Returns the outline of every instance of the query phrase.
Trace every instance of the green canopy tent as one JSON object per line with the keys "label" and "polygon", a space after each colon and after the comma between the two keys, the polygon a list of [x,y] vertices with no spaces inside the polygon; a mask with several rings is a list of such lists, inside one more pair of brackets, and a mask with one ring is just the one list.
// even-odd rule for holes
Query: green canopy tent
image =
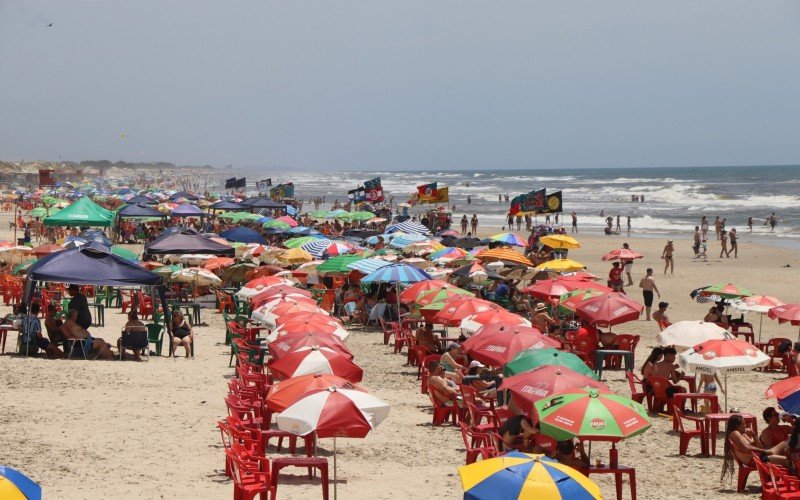
{"label": "green canopy tent", "polygon": [[55,214],[49,216],[44,219],[44,226],[96,226],[109,227],[113,224],[115,213],[105,209],[96,204],[86,196],[77,200],[67,207]]}

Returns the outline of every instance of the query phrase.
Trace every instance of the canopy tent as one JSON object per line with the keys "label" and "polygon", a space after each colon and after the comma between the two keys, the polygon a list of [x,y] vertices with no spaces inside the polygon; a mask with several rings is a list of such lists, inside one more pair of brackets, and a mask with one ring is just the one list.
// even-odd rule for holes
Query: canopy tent
{"label": "canopy tent", "polygon": [[214,241],[199,234],[195,231],[190,229],[186,229],[180,232],[170,232],[162,235],[146,245],[145,247],[143,260],[149,260],[149,256],[155,255],[172,254],[208,254],[235,257],[235,250],[233,247]]}
{"label": "canopy tent", "polygon": [[130,204],[120,208],[116,214],[118,219],[127,218],[137,218],[164,217],[164,214],[157,210],[142,204]]}
{"label": "canopy tent", "polygon": [[221,237],[233,242],[256,243],[266,245],[267,241],[257,232],[251,229],[241,227],[237,227],[220,233]]}
{"label": "canopy tent", "polygon": [[249,208],[239,203],[228,201],[222,200],[212,204],[209,208],[213,211],[223,210],[230,211],[235,211],[248,210]]}
{"label": "canopy tent", "polygon": [[204,217],[207,215],[200,208],[195,205],[188,204],[180,205],[173,210],[170,215],[174,218],[181,217]]}
{"label": "canopy tent", "polygon": [[192,201],[197,201],[199,198],[195,195],[191,193],[184,191],[173,193],[170,197],[171,200],[175,200],[181,198]]}
{"label": "canopy tent", "polygon": [[137,195],[127,200],[127,204],[153,205],[158,204],[158,201],[143,195]]}
{"label": "canopy tent", "polygon": [[112,225],[115,216],[114,212],[105,209],[96,204],[87,197],[82,197],[58,212],[44,219],[45,226],[99,226],[108,227]]}
{"label": "canopy tent", "polygon": [[270,198],[262,197],[252,197],[254,198],[249,198],[242,201],[241,204],[242,205],[249,209],[267,208],[274,209],[280,208],[285,210],[285,205],[275,201]]}

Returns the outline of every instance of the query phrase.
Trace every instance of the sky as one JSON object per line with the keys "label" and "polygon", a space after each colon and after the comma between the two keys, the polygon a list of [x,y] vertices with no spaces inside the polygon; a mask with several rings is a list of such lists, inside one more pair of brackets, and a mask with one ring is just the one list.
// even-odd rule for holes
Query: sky
{"label": "sky", "polygon": [[263,166],[310,170],[564,168],[800,164],[800,29],[800,2],[736,0],[673,1],[401,0],[282,0],[205,1],[201,0],[0,0],[0,159],[167,161],[184,164],[244,167]]}

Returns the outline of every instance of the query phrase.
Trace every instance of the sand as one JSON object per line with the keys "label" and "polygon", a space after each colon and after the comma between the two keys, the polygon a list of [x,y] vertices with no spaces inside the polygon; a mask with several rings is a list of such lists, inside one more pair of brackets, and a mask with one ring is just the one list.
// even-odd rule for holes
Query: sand
{"label": "sand", "polygon": [[[153,358],[148,362],[53,361],[4,355],[0,359],[0,420],[4,426],[0,438],[0,462],[23,470],[42,485],[47,498],[231,498],[233,486],[223,473],[224,457],[215,421],[226,414],[223,398],[233,370],[228,368],[229,348],[224,345],[224,328],[221,316],[210,310],[202,311],[205,325],[196,329],[196,360]],[[420,393],[415,368],[404,366],[405,355],[393,355],[379,331],[354,331],[347,343],[365,372],[363,386],[392,405],[391,415],[376,432],[362,440],[338,440],[338,493],[343,499],[461,498],[457,467],[464,463],[463,441],[456,427],[432,427],[428,397]],[[708,306],[694,303],[687,294],[696,287],[727,280],[760,293],[777,296],[788,302],[800,301],[795,285],[799,263],[796,252],[756,245],[746,234],[741,238],[739,259],[711,259],[706,263],[692,262],[690,234],[675,242],[676,274],[663,276],[663,262],[659,259],[665,240],[640,238],[630,240],[632,248],[646,255],[633,266],[636,284],[647,266],[656,268],[656,281],[664,299],[670,302],[669,316],[673,321],[702,318]],[[621,463],[636,467],[639,499],[694,498],[736,495],[734,483],[719,481],[722,458],[700,458],[697,441],[691,443],[688,457],[678,457],[678,437],[672,433],[670,419],[655,417],[651,430],[619,445]],[[780,375],[754,372],[730,377],[729,405],[759,415],[767,403],[762,392]],[[605,276],[609,267],[599,257],[608,250],[620,247],[625,237],[579,234],[583,247],[571,252],[569,256],[586,264],[592,272]],[[281,474],[280,499],[320,498],[319,484],[290,469]],[[638,321],[615,327],[615,331],[643,335],[636,354],[637,370],[654,344],[658,328],[654,322]],[[106,327],[93,329],[95,335],[115,343],[125,318],[118,310],[106,311]],[[764,319],[764,337],[796,338],[796,328]],[[630,395],[623,371],[605,371],[604,377],[615,392]],[[608,478],[595,476],[606,498],[614,498],[613,484]],[[320,440],[321,454],[331,456],[332,440]],[[748,491],[755,495],[759,478],[753,473]],[[593,449],[607,457],[607,446],[600,444]],[[628,291],[638,301],[642,296],[636,287]],[[12,336],[5,351],[13,350],[16,340]],[[713,241],[709,253],[718,255],[718,247]],[[485,227],[484,233],[499,232]]]}

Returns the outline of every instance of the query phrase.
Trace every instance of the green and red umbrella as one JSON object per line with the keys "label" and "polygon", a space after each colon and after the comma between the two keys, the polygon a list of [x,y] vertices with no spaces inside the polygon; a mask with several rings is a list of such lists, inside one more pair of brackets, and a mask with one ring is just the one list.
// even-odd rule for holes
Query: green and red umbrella
{"label": "green and red umbrella", "polygon": [[447,288],[427,290],[420,293],[414,303],[419,307],[423,307],[435,302],[439,302],[444,301],[452,297],[461,295],[466,296],[475,296],[472,292],[456,287],[449,287]]}
{"label": "green and red umbrella", "polygon": [[555,394],[535,402],[534,407],[538,415],[539,424],[543,433],[558,440],[565,440],[577,437],[610,441],[618,441],[638,435],[646,430],[652,425],[644,407],[628,398],[610,393],[604,393],[594,389],[578,389]]}
{"label": "green and red umbrella", "polygon": [[564,366],[578,373],[598,381],[598,375],[590,368],[575,354],[558,350],[553,348],[546,348],[537,350],[525,350],[517,354],[510,362],[505,365],[503,372],[506,377],[533,370],[541,366]]}
{"label": "green and red umbrella", "polygon": [[428,280],[415,283],[402,291],[399,297],[401,303],[410,303],[415,302],[422,292],[433,290],[439,290],[447,288],[456,288],[456,286],[442,280]]}
{"label": "green and red umbrella", "polygon": [[491,366],[501,366],[509,362],[521,351],[541,349],[551,347],[556,348],[560,347],[560,342],[545,336],[538,329],[528,326],[516,326],[499,323],[494,323],[482,327],[462,344],[462,349],[474,359]]}
{"label": "green and red umbrella", "polygon": [[702,295],[716,295],[723,298],[729,299],[736,298],[749,297],[755,295],[750,291],[731,283],[719,283],[704,288],[700,293]]}
{"label": "green and red umbrella", "polygon": [[577,289],[560,296],[558,307],[559,312],[563,314],[574,314],[579,304],[583,301],[607,293],[604,291],[591,289]]}

